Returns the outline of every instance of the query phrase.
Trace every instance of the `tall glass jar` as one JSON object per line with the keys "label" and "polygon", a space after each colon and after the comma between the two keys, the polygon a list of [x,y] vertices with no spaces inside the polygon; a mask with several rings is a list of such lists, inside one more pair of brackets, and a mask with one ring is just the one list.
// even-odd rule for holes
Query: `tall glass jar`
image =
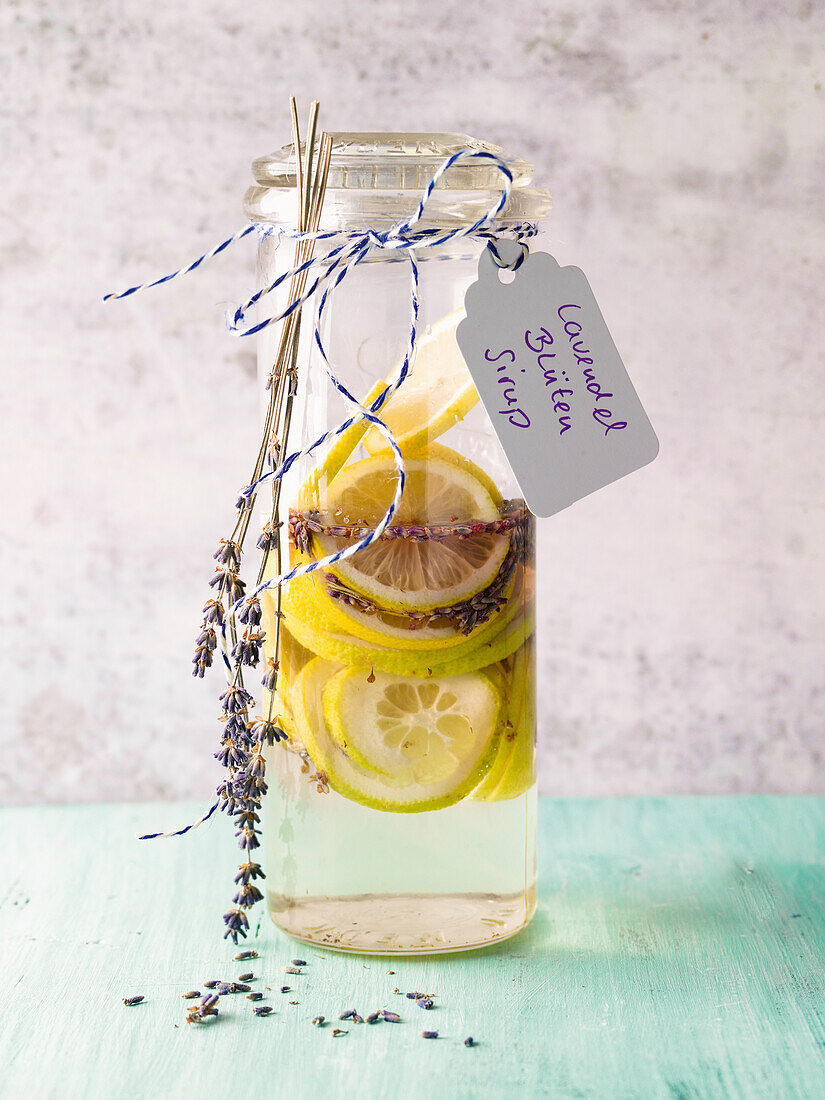
{"label": "tall glass jar", "polygon": [[[408,378],[380,412],[401,445],[408,477],[400,508],[381,540],[334,566],[293,580],[279,597],[277,709],[289,739],[267,750],[267,793],[262,808],[268,909],[277,926],[299,939],[337,949],[385,954],[449,951],[484,945],[517,933],[535,910],[535,613],[534,526],[456,345],[455,332],[484,241],[459,239],[418,251],[420,312],[416,348]],[[490,151],[506,160],[515,178],[511,196],[496,225],[537,222],[550,211],[549,194],[529,187],[532,166],[460,134],[335,134],[320,229],[342,235],[319,244],[319,253],[336,247],[357,229],[385,230],[412,215],[429,180],[445,158],[461,149]],[[396,486],[396,468],[384,437],[361,422],[291,470],[282,488],[282,557],[292,563],[325,556],[363,537],[383,517]],[[322,316],[321,337],[335,373],[358,400],[371,401],[399,369],[410,331],[410,264],[406,254],[375,247],[334,291]],[[303,311],[288,451],[315,439],[350,416],[353,409],[329,383],[312,336],[319,303],[311,298]],[[490,161],[461,161],[439,182],[417,228],[467,226],[496,204],[503,178]],[[285,228],[296,225],[295,164],[292,146],[254,162],[255,184],[245,197],[251,218]],[[295,263],[291,241],[275,233],[261,236],[259,283],[266,286]],[[272,325],[259,334],[260,378],[271,373],[278,335]],[[276,635],[277,598],[270,591],[262,602],[268,645]],[[277,292],[262,301],[269,315],[287,304]]]}

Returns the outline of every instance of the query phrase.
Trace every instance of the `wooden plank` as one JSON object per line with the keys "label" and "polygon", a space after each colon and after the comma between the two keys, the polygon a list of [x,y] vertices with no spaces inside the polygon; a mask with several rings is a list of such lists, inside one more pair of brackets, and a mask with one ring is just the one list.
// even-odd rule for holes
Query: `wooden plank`
{"label": "wooden plank", "polygon": [[[221,1019],[204,1028],[186,1027],[180,993],[210,977],[235,976],[243,967],[230,962],[235,950],[220,941],[220,917],[236,855],[225,821],[180,840],[137,843],[136,831],[182,823],[199,810],[189,805],[25,809],[0,812],[0,1095],[11,1097],[174,1097],[194,1094],[399,1097],[541,1096],[693,1099],[729,1097],[809,1100],[825,1094],[825,798],[739,798],[541,801],[541,907],[529,931],[506,944],[466,955],[393,960],[339,955],[292,944],[264,916],[255,943],[263,957],[249,965],[271,988],[276,1015],[257,1020],[244,997],[223,998]],[[381,1005],[401,1012],[403,1024],[350,1025],[339,1039],[309,1023],[316,1013],[333,1018],[345,1007],[368,1011]],[[426,1013],[390,990],[435,990],[439,1007]],[[310,960],[305,975],[285,978],[279,968],[294,955]],[[145,993],[146,1004],[127,1010],[120,998]],[[440,1030],[438,1042],[418,1038],[423,1027]],[[479,1042],[473,1050],[462,1045],[469,1033]],[[276,992],[282,983],[292,985],[295,995]]]}

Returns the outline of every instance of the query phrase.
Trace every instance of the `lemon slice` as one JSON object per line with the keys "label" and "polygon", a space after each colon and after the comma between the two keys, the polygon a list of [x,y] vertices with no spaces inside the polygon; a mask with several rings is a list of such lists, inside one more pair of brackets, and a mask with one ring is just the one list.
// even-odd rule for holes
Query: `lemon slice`
{"label": "lemon slice", "polygon": [[404,677],[380,672],[366,678],[363,669],[345,669],[333,678],[323,690],[324,714],[328,730],[346,754],[362,767],[405,783],[438,784],[473,769],[496,730],[501,697],[488,677],[479,672],[425,681],[411,681]]}
{"label": "lemon slice", "polygon": [[531,638],[511,658],[511,668],[500,689],[507,702],[504,715],[504,725],[496,757],[484,779],[470,797],[475,800],[494,801],[510,799],[522,794],[535,783],[535,731],[534,644]]}
{"label": "lemon slice", "polygon": [[[328,485],[348,461],[362,440],[369,426],[366,420],[360,420],[352,424],[330,443],[329,448],[322,462],[316,467],[299,492],[299,498],[303,507],[318,508]],[[386,386],[385,382],[378,380],[360,404],[369,408]]]}
{"label": "lemon slice", "polygon": [[[402,449],[415,449],[440,436],[466,415],[480,399],[456,340],[456,328],[465,315],[464,309],[460,309],[448,315],[421,335],[417,342],[409,372],[401,386],[389,400],[380,414]],[[387,451],[389,446],[385,437],[374,426],[364,435],[364,445],[370,454]]]}
{"label": "lemon slice", "polygon": [[[497,721],[499,706],[498,697],[489,681],[482,685],[482,676],[469,692],[474,712],[484,716],[485,726],[468,735],[454,736],[440,735],[439,740],[449,747],[433,752],[430,764],[405,762],[394,774],[384,774],[362,766],[345,753],[330,731],[324,716],[323,689],[337,674],[354,675],[354,670],[341,670],[340,665],[316,658],[300,673],[293,691],[293,698],[298,736],[317,769],[324,774],[331,788],[343,796],[363,805],[389,812],[419,812],[439,809],[457,802],[478,784],[495,752],[499,731]],[[380,702],[381,690],[376,684],[365,686],[377,689],[371,697]],[[354,689],[340,688],[341,694],[349,698]],[[449,750],[460,746],[462,756]]]}
{"label": "lemon slice", "polygon": [[496,632],[478,637],[471,635],[467,647],[437,648],[426,650],[403,650],[362,641],[345,632],[321,628],[303,617],[296,616],[291,602],[284,603],[284,615],[288,630],[301,646],[326,659],[349,665],[427,679],[434,675],[455,675],[483,668],[507,657],[520,647],[533,631],[533,616],[519,611],[521,601],[511,598],[512,619],[504,619],[506,607],[495,622]]}
{"label": "lemon slice", "polygon": [[[297,578],[291,582],[287,600],[290,613],[321,629],[348,633],[360,641],[386,648],[440,652],[447,649],[465,652],[497,633],[518,611],[517,601],[511,597],[522,592],[517,579],[512,579],[504,593],[505,603],[484,622],[478,625],[467,635],[463,634],[451,620],[444,618],[419,626],[411,625],[411,620],[405,614],[382,610],[364,611],[332,596],[327,587],[327,583],[316,571]],[[309,560],[296,554],[296,562]]]}
{"label": "lemon slice", "polygon": [[[467,600],[493,581],[508,550],[509,535],[480,533],[469,538],[450,536],[442,539],[384,538],[333,566],[333,571],[352,589],[388,609],[425,611]],[[407,459],[405,489],[392,523],[400,525],[434,525],[493,521],[499,518],[499,507],[484,484],[463,463],[428,455]],[[328,488],[325,521],[336,525],[374,527],[384,515],[394,495],[397,479],[395,464],[390,456],[378,456],[359,461],[343,469]],[[316,533],[312,540],[318,556],[327,556],[353,543],[351,539]]]}

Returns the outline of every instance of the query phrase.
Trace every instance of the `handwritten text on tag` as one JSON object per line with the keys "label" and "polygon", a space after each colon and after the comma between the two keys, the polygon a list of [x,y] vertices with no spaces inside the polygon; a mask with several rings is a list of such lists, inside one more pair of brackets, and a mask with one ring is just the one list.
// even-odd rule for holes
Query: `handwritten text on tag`
{"label": "handwritten text on tag", "polygon": [[465,300],[466,317],[457,329],[458,344],[529,508],[538,516],[550,516],[583,497],[653,461],[659,444],[620,358],[583,272],[575,267],[561,267],[549,253],[530,254],[509,283],[500,281],[500,270],[488,249],[480,258],[478,280],[469,288]]}

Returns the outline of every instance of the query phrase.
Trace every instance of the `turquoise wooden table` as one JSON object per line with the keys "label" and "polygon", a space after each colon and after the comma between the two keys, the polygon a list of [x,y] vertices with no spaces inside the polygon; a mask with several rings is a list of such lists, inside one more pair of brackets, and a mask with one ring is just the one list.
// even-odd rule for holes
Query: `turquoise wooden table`
{"label": "turquoise wooden table", "polygon": [[[4,1097],[351,1097],[394,1097],[745,1098],[825,1098],[825,798],[545,800],[541,803],[540,910],[528,931],[483,953],[410,959],[346,956],[293,944],[264,917],[247,945],[261,953],[248,967],[231,961],[236,949],[221,942],[219,924],[236,853],[223,821],[183,839],[138,843],[135,831],[181,824],[200,808],[182,804],[8,810],[0,813],[0,1094]],[[181,994],[211,978],[232,978],[249,968],[276,1012],[259,1019],[243,994],[222,997],[220,1017],[206,1026],[186,1026]],[[345,1025],[341,1037],[310,1022],[319,1013],[331,1019],[350,1006],[365,1014],[381,1006],[401,1013],[401,1024]],[[394,989],[436,992],[436,1008],[424,1012]],[[296,955],[308,961],[302,975],[285,977],[280,968]],[[122,997],[143,993],[145,1003],[127,1009]],[[422,1028],[438,1030],[439,1040],[421,1039]]]}

